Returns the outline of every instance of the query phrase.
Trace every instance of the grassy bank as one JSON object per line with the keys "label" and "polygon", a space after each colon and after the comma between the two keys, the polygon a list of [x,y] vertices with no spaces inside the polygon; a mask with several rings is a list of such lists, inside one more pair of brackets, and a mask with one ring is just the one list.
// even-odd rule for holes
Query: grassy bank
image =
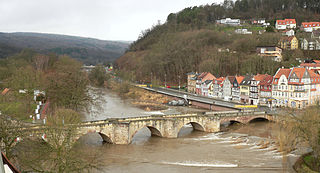
{"label": "grassy bank", "polygon": [[167,106],[163,104],[169,103],[168,102],[169,98],[166,96],[159,94],[154,93],[134,86],[129,84],[128,82],[123,82],[119,83],[114,81],[109,81],[105,83],[105,87],[106,87],[117,93],[121,98],[125,99],[130,100],[133,105],[147,111],[156,111],[163,110],[167,109]]}

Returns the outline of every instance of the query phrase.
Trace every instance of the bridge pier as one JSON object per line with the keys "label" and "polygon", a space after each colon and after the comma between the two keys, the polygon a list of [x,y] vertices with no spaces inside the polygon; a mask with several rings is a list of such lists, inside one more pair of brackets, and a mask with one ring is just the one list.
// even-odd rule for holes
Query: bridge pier
{"label": "bridge pier", "polygon": [[[248,112],[230,111],[225,112],[208,112],[204,114],[194,114],[172,115],[163,115],[149,116],[135,117],[125,118],[111,119],[89,122],[85,122],[81,124],[77,127],[77,134],[74,140],[76,140],[82,136],[92,132],[97,133],[101,136],[104,142],[116,144],[130,144],[135,134],[142,128],[147,127],[150,131],[152,136],[157,136],[167,138],[177,138],[179,132],[183,126],[187,124],[191,124],[194,130],[204,131],[209,133],[218,132],[220,131],[220,124],[225,123],[223,122],[237,121],[244,124],[248,123],[254,119],[259,118],[263,118],[273,122],[274,118],[272,115],[268,115],[264,112]],[[43,133],[40,129],[34,128],[33,132],[36,132],[42,135]]]}

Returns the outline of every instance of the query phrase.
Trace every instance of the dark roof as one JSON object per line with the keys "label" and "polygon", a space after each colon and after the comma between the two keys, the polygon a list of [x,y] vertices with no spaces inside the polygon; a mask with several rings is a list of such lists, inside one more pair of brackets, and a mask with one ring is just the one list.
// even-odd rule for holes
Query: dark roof
{"label": "dark roof", "polygon": [[196,73],[194,72],[190,72],[185,75],[196,75]]}
{"label": "dark roof", "polygon": [[280,41],[282,41],[291,42],[294,37],[295,39],[295,36],[288,36],[290,37],[284,36],[286,37],[281,37]]}
{"label": "dark roof", "polygon": [[233,83],[236,78],[235,76],[229,76],[227,77],[230,82]]}
{"label": "dark roof", "polygon": [[240,84],[241,85],[250,85],[251,83],[251,81],[253,77],[252,75],[246,75],[245,77]]}
{"label": "dark roof", "polygon": [[204,83],[207,85],[213,81],[211,80],[206,80]]}

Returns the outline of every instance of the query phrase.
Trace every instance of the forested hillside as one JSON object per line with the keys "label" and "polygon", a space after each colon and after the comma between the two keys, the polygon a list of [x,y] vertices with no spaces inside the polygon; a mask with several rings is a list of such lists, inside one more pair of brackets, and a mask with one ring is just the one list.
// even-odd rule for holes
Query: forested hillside
{"label": "forested hillside", "polygon": [[125,42],[107,41],[89,38],[71,36],[51,34],[29,33],[0,33],[0,58],[4,58],[20,52],[23,49],[27,48],[35,50],[42,53],[55,53],[59,55],[68,55],[81,61],[87,64],[94,64],[98,63],[111,62],[122,55],[128,47],[129,44]]}
{"label": "forested hillside", "polygon": [[[216,4],[186,8],[177,13],[172,13],[168,15],[167,20],[164,24],[158,24],[142,32],[138,40],[137,40],[130,45],[129,51],[117,60],[117,64],[120,69],[131,74],[132,79],[150,81],[151,76],[155,79],[164,81],[165,75],[168,81],[174,82],[178,82],[178,76],[185,77],[186,72],[195,71],[208,71],[218,76],[252,73],[267,73],[272,74],[281,66],[291,67],[297,64],[296,58],[315,58],[320,55],[318,51],[303,51],[299,50],[283,52],[284,61],[280,63],[275,62],[269,59],[258,57],[255,52],[256,46],[276,46],[282,34],[277,32],[267,32],[263,34],[257,34],[261,30],[266,28],[248,25],[250,19],[255,19],[264,18],[273,25],[276,19],[291,18],[296,18],[298,27],[303,21],[318,21],[320,18],[320,5],[318,1],[308,0],[238,0],[234,2],[230,0],[226,0],[221,4]],[[227,17],[238,18],[245,22],[242,27],[234,27],[217,25],[216,20]],[[233,33],[236,28],[247,28],[254,33],[251,35],[238,35]]]}

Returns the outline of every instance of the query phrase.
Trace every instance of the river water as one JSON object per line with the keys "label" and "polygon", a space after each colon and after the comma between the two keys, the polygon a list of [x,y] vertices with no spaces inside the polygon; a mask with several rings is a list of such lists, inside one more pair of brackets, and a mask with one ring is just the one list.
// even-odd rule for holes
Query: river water
{"label": "river water", "polygon": [[[121,145],[103,144],[102,139],[97,133],[89,134],[82,138],[91,148],[99,150],[101,154],[99,159],[103,169],[96,172],[151,172],[155,173],[172,172],[208,172],[225,173],[232,172],[245,173],[250,172],[254,173],[271,172],[291,172],[283,169],[283,158],[280,152],[274,149],[277,147],[273,140],[278,131],[277,125],[273,123],[259,121],[246,125],[230,125],[225,132],[213,133],[209,133],[194,131],[190,124],[186,125],[179,133],[179,137],[175,139],[160,138],[151,136],[150,131],[146,128],[141,129],[134,137],[132,143],[128,145]],[[91,107],[93,113],[86,114],[86,120],[93,120],[109,118],[155,114],[152,112],[146,112],[134,107],[122,100],[116,95],[104,90],[101,94],[100,103],[102,108]],[[295,158],[299,155],[289,154]]]}

